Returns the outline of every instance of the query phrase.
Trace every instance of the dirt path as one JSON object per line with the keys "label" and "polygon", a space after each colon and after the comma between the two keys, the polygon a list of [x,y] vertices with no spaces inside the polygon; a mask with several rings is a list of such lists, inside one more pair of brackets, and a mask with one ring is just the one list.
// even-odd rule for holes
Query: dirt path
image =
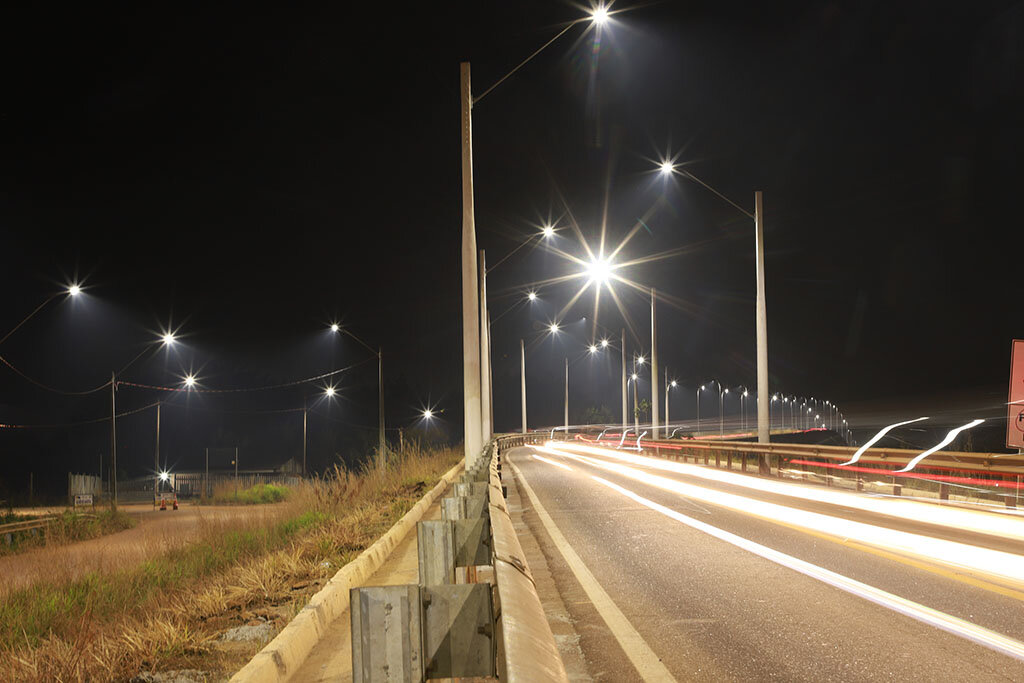
{"label": "dirt path", "polygon": [[136,527],[110,535],[66,545],[33,549],[23,553],[0,557],[0,596],[19,588],[23,588],[42,580],[56,581],[76,579],[91,571],[108,571],[126,568],[157,555],[170,548],[183,545],[195,539],[210,529],[237,525],[242,519],[248,524],[261,523],[266,516],[274,516],[276,505],[238,506],[183,506],[177,511],[157,511],[149,504],[121,506],[122,510],[126,511],[139,521]]}

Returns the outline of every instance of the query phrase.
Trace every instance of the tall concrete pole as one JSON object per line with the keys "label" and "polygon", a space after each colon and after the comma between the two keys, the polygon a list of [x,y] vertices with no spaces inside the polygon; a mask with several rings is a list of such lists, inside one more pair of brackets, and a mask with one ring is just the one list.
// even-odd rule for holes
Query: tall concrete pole
{"label": "tall concrete pole", "polygon": [[[755,191],[755,244],[757,296],[756,305],[756,323],[757,387],[758,443],[770,443],[769,411],[768,398],[770,394],[769,386],[765,286],[763,222],[762,191]],[[759,466],[766,474],[769,466],[767,453]]]}
{"label": "tall concrete pole", "polygon": [[478,261],[479,273],[480,299],[479,303],[480,311],[479,317],[480,323],[480,352],[481,386],[480,390],[481,404],[481,439],[484,444],[491,439],[491,429],[490,390],[488,321],[487,308],[486,269],[485,251],[480,249]]}
{"label": "tall concrete pole", "polygon": [[303,445],[302,454],[303,458],[302,463],[302,472],[304,478],[306,475],[307,449],[308,434],[307,430],[308,416],[308,399],[304,399],[303,426]]}
{"label": "tall concrete pole", "polygon": [[652,365],[651,369],[652,385],[651,389],[652,393],[651,405],[652,411],[652,438],[656,439],[659,438],[659,405],[658,372],[657,336],[656,315],[656,292],[654,288],[651,289],[651,325],[652,347]]}
{"label": "tall concrete pole", "polygon": [[385,427],[384,408],[383,385],[382,360],[382,347],[378,348],[378,391],[379,403],[378,407],[379,415],[379,431],[378,466],[383,467],[386,463],[387,458],[386,453]]}
{"label": "tall concrete pole", "polygon": [[156,495],[159,488],[160,476],[159,454],[160,446],[160,415],[161,403],[158,401],[156,408],[156,436],[155,459],[155,466],[154,475],[155,479],[154,496],[154,508],[156,504]]}
{"label": "tall concrete pole", "polygon": [[486,325],[487,335],[487,361],[488,393],[489,419],[491,430],[491,436],[493,436],[494,425],[493,372],[493,366],[491,360],[491,322],[489,310],[486,315],[487,327]]}
{"label": "tall concrete pole", "polygon": [[622,373],[621,378],[622,400],[622,427],[624,431],[628,425],[628,418],[627,414],[628,408],[628,398],[627,400],[628,391],[625,344],[626,344],[626,335],[623,327],[621,338],[621,365]]}
{"label": "tall concrete pole", "polygon": [[470,469],[476,462],[482,448],[481,413],[480,323],[479,318],[473,185],[471,116],[472,100],[470,80],[470,64],[464,61],[460,66],[461,88],[462,203],[463,209],[461,258],[462,272],[463,373],[464,405],[464,440],[465,466]]}
{"label": "tall concrete pole", "polygon": [[670,419],[669,421],[669,392],[670,386],[668,377],[667,366],[664,371],[665,397],[664,416],[665,414],[664,423],[665,428],[664,433],[667,439],[669,432]]}
{"label": "tall concrete pole", "polygon": [[115,373],[112,371],[111,378],[111,460],[112,461],[111,474],[112,508],[115,512],[117,509],[117,473],[116,450],[116,382]]}
{"label": "tall concrete pole", "polygon": [[567,433],[568,433],[569,421],[569,390],[568,357],[565,360],[565,373],[564,396],[564,425]]}
{"label": "tall concrete pole", "polygon": [[522,419],[522,433],[527,434],[527,409],[526,386],[525,359],[525,344],[523,339],[521,339],[521,397]]}

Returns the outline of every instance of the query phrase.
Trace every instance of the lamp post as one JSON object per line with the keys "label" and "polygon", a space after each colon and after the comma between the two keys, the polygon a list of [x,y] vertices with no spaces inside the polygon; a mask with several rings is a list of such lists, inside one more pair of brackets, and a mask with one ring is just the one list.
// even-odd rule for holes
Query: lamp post
{"label": "lamp post", "polygon": [[665,370],[665,404],[664,411],[665,417],[664,422],[665,434],[668,434],[670,424],[669,411],[669,394],[670,388],[674,388],[678,386],[676,380],[669,381],[668,376],[667,367]]}
{"label": "lamp post", "polygon": [[622,408],[622,428],[625,433],[628,424],[627,417],[627,396],[628,390],[626,360],[626,337],[625,330],[623,327],[621,337],[621,384],[622,394],[621,398]]}
{"label": "lamp post", "polygon": [[[740,206],[691,173],[688,169],[675,167],[671,161],[665,161],[660,166],[661,173],[667,176],[676,172],[704,187],[754,221],[756,286],[755,327],[757,366],[757,396],[770,396],[768,373],[764,260],[763,212],[762,191],[755,191],[755,206],[753,214]],[[759,401],[757,406],[758,418],[758,443],[769,443],[770,437],[768,406],[768,401]],[[759,472],[766,475],[769,471],[769,457],[766,453],[759,462]]]}
{"label": "lamp post", "polygon": [[527,434],[527,409],[526,386],[525,359],[525,344],[523,339],[520,340],[521,352],[521,399],[522,421],[522,433]]}
{"label": "lamp post", "polygon": [[382,468],[386,461],[386,451],[384,405],[383,388],[382,353],[382,346],[375,349],[353,333],[347,328],[335,323],[330,326],[330,330],[335,333],[343,333],[357,342],[377,357],[378,363],[378,445],[377,466]]}
{"label": "lamp post", "polygon": [[651,377],[652,385],[651,389],[652,431],[652,436],[655,440],[659,438],[659,407],[658,374],[657,335],[656,312],[656,292],[654,288],[651,288],[651,333],[652,343],[651,366]]}
{"label": "lamp post", "polygon": [[[149,350],[145,348],[117,372],[112,371],[110,383],[111,391],[111,413],[110,418],[111,440],[111,505],[113,510],[117,511],[117,474],[116,421],[116,397],[117,375],[123,373]],[[166,347],[172,346],[176,340],[174,332],[166,332],[161,337],[162,345]]]}
{"label": "lamp post", "polygon": [[705,385],[701,385],[695,390],[696,398],[696,432],[698,436],[700,432],[700,393],[705,389]]}
{"label": "lamp post", "polygon": [[719,384],[720,392],[720,437],[724,437],[724,395],[728,392],[728,388],[723,388],[720,382]]}
{"label": "lamp post", "polygon": [[569,366],[568,359],[566,356],[565,361],[564,400],[564,424],[566,433],[568,436],[569,418],[569,377],[568,370]]}
{"label": "lamp post", "polygon": [[[578,22],[570,23],[559,33],[477,97],[472,96],[470,62],[460,63],[460,83],[461,105],[460,110],[461,140],[462,211],[461,263],[462,275],[463,379],[465,464],[468,469],[475,465],[483,444],[482,399],[481,392],[482,380],[481,353],[481,325],[485,322],[480,315],[473,179],[472,130],[472,109],[474,105]],[[602,25],[608,18],[606,10],[599,12],[595,10],[589,18],[596,25]]]}

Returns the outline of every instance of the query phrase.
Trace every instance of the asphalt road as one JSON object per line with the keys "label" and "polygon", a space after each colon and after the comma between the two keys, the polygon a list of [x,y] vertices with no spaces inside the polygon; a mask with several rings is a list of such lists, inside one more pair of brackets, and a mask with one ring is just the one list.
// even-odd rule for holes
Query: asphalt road
{"label": "asphalt road", "polygon": [[[1018,641],[1024,641],[1024,586],[873,548],[844,538],[811,532],[661,488],[581,460],[553,454],[521,448],[508,452],[505,479],[514,477],[529,528],[538,541],[574,625],[590,677],[597,680],[641,680],[626,645],[619,640],[542,521],[537,503],[645,644],[677,680],[875,681],[880,680],[974,681],[1024,680],[1024,661],[972,641],[963,632],[950,632],[780,563],[712,534],[719,530],[939,612]],[[683,474],[635,467],[667,479],[832,516],[1001,551],[1013,562],[1024,562],[1024,545],[1011,539],[944,528],[939,525],[746,490]],[[687,524],[594,478],[600,478],[696,524]]]}

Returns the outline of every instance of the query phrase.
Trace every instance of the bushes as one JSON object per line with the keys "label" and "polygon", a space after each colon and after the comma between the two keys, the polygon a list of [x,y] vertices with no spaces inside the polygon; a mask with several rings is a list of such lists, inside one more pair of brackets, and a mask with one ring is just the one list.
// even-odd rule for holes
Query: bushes
{"label": "bushes", "polygon": [[272,484],[258,484],[237,492],[228,485],[220,486],[214,493],[212,501],[217,504],[247,504],[245,505],[276,503],[285,501],[291,492],[287,486]]}

